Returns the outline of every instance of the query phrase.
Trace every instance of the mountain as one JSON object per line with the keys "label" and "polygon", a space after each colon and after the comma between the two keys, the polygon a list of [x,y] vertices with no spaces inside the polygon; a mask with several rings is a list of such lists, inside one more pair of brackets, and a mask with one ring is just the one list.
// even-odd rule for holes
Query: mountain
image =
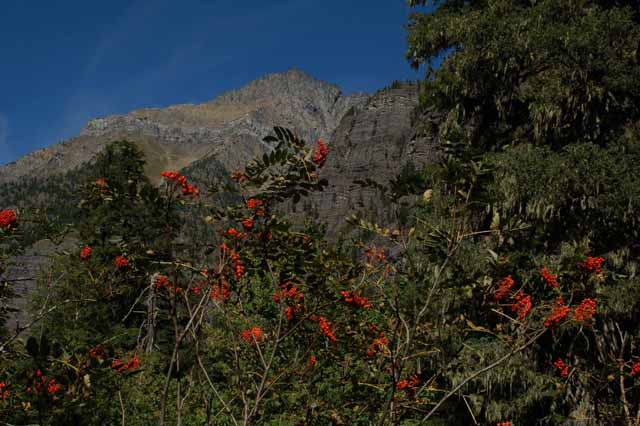
{"label": "mountain", "polygon": [[37,177],[41,178],[60,174],[74,169],[92,159],[109,141],[125,139],[135,142],[146,154],[149,176],[155,179],[163,169],[180,169],[201,158],[214,156],[228,167],[235,168],[262,150],[261,140],[275,124],[291,128],[310,140],[320,137],[328,139],[350,109],[362,106],[369,97],[365,94],[344,95],[336,85],[320,81],[299,70],[291,70],[284,73],[270,74],[238,90],[229,92],[209,102],[196,105],[187,104],[160,108],[148,108],[129,113],[89,121],[77,137],[27,155],[0,169],[0,183],[13,182],[21,178]]}

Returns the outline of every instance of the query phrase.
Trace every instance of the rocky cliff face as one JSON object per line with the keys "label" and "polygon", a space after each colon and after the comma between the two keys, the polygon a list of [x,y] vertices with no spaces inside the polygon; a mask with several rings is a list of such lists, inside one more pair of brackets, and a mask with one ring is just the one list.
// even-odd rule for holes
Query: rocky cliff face
{"label": "rocky cliff face", "polygon": [[329,186],[325,192],[314,197],[312,208],[319,217],[327,222],[330,230],[334,230],[351,213],[364,212],[363,216],[383,221],[387,220],[390,213],[384,203],[379,192],[372,187],[364,187],[356,182],[370,179],[385,186],[406,167],[414,167],[418,169],[422,166],[436,161],[438,157],[437,141],[431,137],[418,137],[413,123],[414,111],[418,104],[419,90],[417,85],[401,84],[380,91],[368,99],[363,107],[353,110],[345,116],[333,135],[331,148],[332,152],[322,173],[329,182]]}
{"label": "rocky cliff face", "polygon": [[126,139],[136,142],[143,150],[147,156],[149,176],[156,177],[161,169],[180,169],[201,158],[214,156],[229,168],[237,167],[262,150],[261,140],[274,125],[288,126],[310,140],[320,137],[329,138],[346,112],[352,108],[361,106],[369,97],[363,93],[345,97],[337,86],[317,80],[300,70],[292,70],[285,73],[268,75],[238,90],[227,93],[210,102],[197,105],[180,105],[159,109],[142,109],[128,114],[91,120],[78,136],[60,144],[34,152],[0,169],[0,182],[10,182],[22,177],[49,176],[71,170],[92,159],[108,142],[118,139]]}

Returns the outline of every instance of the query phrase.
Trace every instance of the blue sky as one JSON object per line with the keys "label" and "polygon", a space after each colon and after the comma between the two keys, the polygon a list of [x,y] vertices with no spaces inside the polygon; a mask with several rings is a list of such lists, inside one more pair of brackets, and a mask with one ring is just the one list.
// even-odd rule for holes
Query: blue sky
{"label": "blue sky", "polygon": [[405,0],[113,0],[106,1],[89,0],[2,0],[0,8],[0,164],[5,164],[27,153],[76,135],[89,119],[146,107],[205,102],[228,90],[235,89],[267,73],[299,68],[316,77],[339,85],[347,92],[377,90],[396,80],[420,78],[404,58],[406,47],[405,25],[410,11]]}

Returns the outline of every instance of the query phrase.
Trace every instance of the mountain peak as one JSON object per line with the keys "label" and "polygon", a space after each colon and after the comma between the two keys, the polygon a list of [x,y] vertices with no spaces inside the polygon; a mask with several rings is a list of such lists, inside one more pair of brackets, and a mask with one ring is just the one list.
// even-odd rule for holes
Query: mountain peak
{"label": "mountain peak", "polygon": [[317,79],[299,68],[293,68],[285,72],[271,73],[251,82],[240,89],[227,92],[212,101],[213,102],[231,103],[242,102],[251,102],[264,99],[269,99],[280,98],[290,96],[298,96],[303,93],[306,95],[319,95],[325,98],[335,98],[341,95],[342,91],[337,85]]}

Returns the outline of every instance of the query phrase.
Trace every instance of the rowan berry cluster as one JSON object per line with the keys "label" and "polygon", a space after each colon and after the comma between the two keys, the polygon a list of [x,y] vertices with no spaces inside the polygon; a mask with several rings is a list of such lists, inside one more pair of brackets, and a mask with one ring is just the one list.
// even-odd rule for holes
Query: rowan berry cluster
{"label": "rowan berry cluster", "polygon": [[135,356],[131,358],[127,362],[117,359],[113,360],[111,364],[111,369],[112,369],[119,373],[123,373],[132,371],[136,370],[140,367],[141,361]]}
{"label": "rowan berry cluster", "polygon": [[246,238],[247,234],[243,232],[241,232],[236,229],[230,226],[224,234],[226,236],[232,239],[238,240],[242,240]]}
{"label": "rowan berry cluster", "polygon": [[80,259],[84,261],[89,259],[91,257],[92,253],[92,249],[91,247],[87,245],[81,250],[80,255]]}
{"label": "rowan berry cluster", "polygon": [[232,172],[230,176],[231,180],[236,181],[234,182],[242,183],[249,179],[248,178],[245,173],[242,172],[238,170],[233,172]]}
{"label": "rowan berry cluster", "polygon": [[509,275],[501,280],[498,284],[498,289],[493,296],[496,301],[500,301],[506,298],[510,293],[512,289],[515,285],[515,280]]}
{"label": "rowan berry cluster", "polygon": [[420,384],[420,380],[418,376],[414,374],[410,379],[405,379],[398,381],[396,385],[396,389],[405,391],[412,396],[415,395],[417,386]]}
{"label": "rowan berry cluster", "polygon": [[366,250],[364,254],[368,264],[374,264],[383,262],[386,260],[386,256],[384,248],[380,248],[373,244],[369,249]]}
{"label": "rowan berry cluster", "polygon": [[532,309],[532,299],[530,295],[526,295],[522,292],[518,292],[514,298],[518,301],[512,305],[512,311],[517,313],[519,319],[522,320],[529,314]]}
{"label": "rowan berry cluster", "polygon": [[297,287],[293,285],[290,281],[287,281],[280,285],[280,290],[274,294],[273,299],[276,303],[286,302],[288,305],[285,309],[285,315],[288,321],[293,321],[295,313],[303,309],[302,302],[304,298],[304,293],[300,292]]}
{"label": "rowan berry cluster", "polygon": [[553,364],[559,372],[562,377],[568,377],[570,372],[570,367],[561,359],[556,360]]}
{"label": "rowan berry cluster", "polygon": [[597,311],[597,300],[589,298],[585,298],[581,303],[574,311],[573,318],[577,321],[587,321],[593,318]]}
{"label": "rowan berry cluster", "polygon": [[105,194],[109,194],[110,192],[108,182],[105,178],[97,178],[94,183],[98,188],[100,193]]}
{"label": "rowan berry cluster", "polygon": [[30,394],[34,392],[34,389],[36,394],[41,394],[45,389],[49,396],[54,396],[59,392],[63,390],[63,385],[57,382],[55,378],[48,379],[41,371],[42,370],[37,370],[33,382],[33,386],[27,387],[27,393]]}
{"label": "rowan berry cluster", "polygon": [[319,324],[321,330],[326,337],[331,341],[335,343],[337,342],[337,338],[335,334],[334,328],[331,322],[326,318],[322,316],[318,317],[318,316],[313,315],[309,318],[313,321],[317,321]]}
{"label": "rowan berry cluster", "polygon": [[16,227],[17,223],[17,215],[15,211],[11,209],[7,209],[0,212],[0,228],[5,229],[11,229]]}
{"label": "rowan berry cluster", "polygon": [[165,171],[161,173],[161,176],[167,179],[167,180],[176,182],[180,187],[182,194],[186,196],[198,196],[200,192],[199,189],[188,183],[186,177],[182,175],[178,172],[172,171]]}
{"label": "rowan berry cluster", "polygon": [[553,327],[555,325],[561,322],[567,318],[570,312],[570,308],[564,304],[564,298],[561,296],[556,300],[554,309],[549,317],[548,316],[543,325],[547,328]]}
{"label": "rowan berry cluster", "polygon": [[155,288],[161,290],[171,290],[175,291],[176,294],[180,294],[183,290],[180,287],[173,285],[167,277],[163,275],[158,275],[155,279]]}
{"label": "rowan berry cluster", "polygon": [[247,201],[247,207],[252,210],[253,210],[255,215],[258,216],[264,216],[265,214],[265,208],[264,201],[259,199],[253,198],[252,198]]}
{"label": "rowan berry cluster", "polygon": [[261,342],[264,338],[264,333],[261,327],[253,327],[248,329],[241,333],[241,338],[246,342],[252,344],[255,342]]}
{"label": "rowan berry cluster", "polygon": [[114,263],[117,269],[121,270],[124,269],[128,268],[130,265],[130,261],[125,257],[121,255],[120,255],[115,258]]}
{"label": "rowan berry cluster", "polygon": [[242,219],[241,223],[243,227],[246,231],[251,231],[253,228],[255,223],[253,218],[248,218],[243,220]]}
{"label": "rowan berry cluster", "polygon": [[316,143],[316,148],[313,154],[313,161],[318,167],[322,167],[325,163],[329,152],[329,149],[325,142],[319,139]]}
{"label": "rowan berry cluster", "polygon": [[227,300],[231,297],[231,292],[229,284],[226,280],[222,279],[218,284],[213,285],[210,295],[211,299],[219,302],[223,302]]}
{"label": "rowan berry cluster", "polygon": [[555,288],[559,288],[559,283],[557,279],[557,275],[554,274],[549,271],[547,267],[543,267],[540,273],[543,279],[549,286]]}
{"label": "rowan berry cluster", "polygon": [[369,309],[374,306],[369,302],[367,298],[359,295],[352,291],[345,290],[340,292],[343,298],[344,302],[352,306],[361,308],[365,309]]}
{"label": "rowan berry cluster", "polygon": [[233,267],[235,274],[236,279],[239,281],[243,278],[246,273],[246,268],[244,263],[241,259],[241,257],[239,253],[231,253],[230,258],[233,263]]}
{"label": "rowan berry cluster", "polygon": [[602,271],[602,266],[604,262],[604,258],[600,257],[587,257],[586,261],[579,264],[581,268],[588,272],[596,274],[600,274]]}
{"label": "rowan berry cluster", "polygon": [[4,382],[0,382],[0,400],[3,400],[9,398],[11,392],[8,390],[9,386]]}

